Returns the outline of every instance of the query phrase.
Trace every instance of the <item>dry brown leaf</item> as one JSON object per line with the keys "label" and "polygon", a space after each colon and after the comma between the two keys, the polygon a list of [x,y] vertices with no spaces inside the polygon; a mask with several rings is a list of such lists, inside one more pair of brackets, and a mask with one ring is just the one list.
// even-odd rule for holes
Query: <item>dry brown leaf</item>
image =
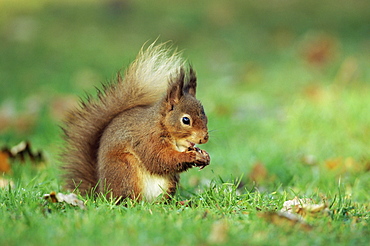
{"label": "dry brown leaf", "polygon": [[304,97],[311,101],[315,102],[316,103],[322,102],[325,97],[326,92],[324,91],[323,87],[315,84],[309,84],[308,86],[304,87],[302,92]]}
{"label": "dry brown leaf", "polygon": [[80,207],[82,209],[86,209],[86,208],[83,202],[77,198],[77,195],[73,193],[67,194],[52,192],[50,194],[46,194],[42,197],[52,203],[63,202],[71,205]]}
{"label": "dry brown leaf", "polygon": [[271,212],[267,212],[259,213],[258,216],[263,218],[267,221],[278,226],[284,227],[288,227],[297,226],[306,231],[312,230],[312,226],[305,222],[299,215],[287,212],[279,212],[269,211]]}
{"label": "dry brown leaf", "polygon": [[364,171],[370,171],[370,161],[366,160],[364,162]]}
{"label": "dry brown leaf", "polygon": [[0,173],[7,173],[11,170],[9,162],[9,154],[5,152],[1,151],[0,152]]}
{"label": "dry brown leaf", "polygon": [[12,147],[8,147],[8,146],[2,148],[2,152],[7,154],[10,159],[15,159],[24,162],[26,158],[28,158],[33,162],[40,162],[44,161],[42,153],[40,151],[34,152],[32,152],[30,142],[26,141],[23,141],[18,144]]}
{"label": "dry brown leaf", "polygon": [[297,213],[305,217],[309,215],[311,216],[322,215],[327,215],[329,214],[329,210],[326,204],[306,204],[302,207],[297,209]]}
{"label": "dry brown leaf", "polygon": [[325,161],[325,165],[328,169],[333,170],[333,169],[337,169],[342,166],[342,158],[332,158],[334,159],[329,159]]}
{"label": "dry brown leaf", "polygon": [[290,200],[284,202],[283,207],[280,212],[292,213],[293,214],[297,214],[303,217],[311,216],[311,217],[319,215],[328,215],[329,213],[329,209],[328,209],[326,204],[314,204],[312,199],[308,198],[301,198],[295,197],[294,199]]}
{"label": "dry brown leaf", "polygon": [[249,175],[250,179],[257,183],[261,183],[259,182],[264,181],[268,178],[268,173],[267,169],[263,163],[259,162],[258,162],[256,163],[255,163],[252,169],[252,170]]}
{"label": "dry brown leaf", "polygon": [[46,201],[47,200],[52,203],[57,203],[58,201],[56,197],[56,192],[52,191],[54,192],[52,192],[48,194],[44,194],[43,197]]}
{"label": "dry brown leaf", "polygon": [[336,38],[325,33],[310,33],[306,38],[303,43],[302,50],[302,55],[304,60],[309,64],[318,67],[324,66],[335,59],[338,55],[339,51],[339,44],[337,38]]}
{"label": "dry brown leaf", "polygon": [[366,171],[366,162],[362,161],[358,161],[351,157],[344,158],[340,157],[329,159],[325,161],[324,162],[325,167],[331,171],[334,171],[340,174],[340,173],[344,173],[349,172],[356,173]]}
{"label": "dry brown leaf", "polygon": [[305,204],[310,204],[312,203],[312,199],[308,198],[298,199],[300,198],[296,197],[294,199],[286,201],[283,204],[283,208],[280,210],[283,212],[294,212],[294,208],[297,206],[301,206],[301,207]]}

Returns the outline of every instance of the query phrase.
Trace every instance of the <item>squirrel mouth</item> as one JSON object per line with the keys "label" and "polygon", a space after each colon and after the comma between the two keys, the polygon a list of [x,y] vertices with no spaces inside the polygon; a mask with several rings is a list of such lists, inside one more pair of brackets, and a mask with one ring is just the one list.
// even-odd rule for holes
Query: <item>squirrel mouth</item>
{"label": "squirrel mouth", "polygon": [[194,147],[195,145],[195,143],[188,141],[186,142],[188,142],[190,146],[188,147]]}
{"label": "squirrel mouth", "polygon": [[188,149],[189,148],[194,148],[195,145],[196,144],[187,140],[186,141],[178,142],[175,143],[176,147],[178,151],[182,152]]}

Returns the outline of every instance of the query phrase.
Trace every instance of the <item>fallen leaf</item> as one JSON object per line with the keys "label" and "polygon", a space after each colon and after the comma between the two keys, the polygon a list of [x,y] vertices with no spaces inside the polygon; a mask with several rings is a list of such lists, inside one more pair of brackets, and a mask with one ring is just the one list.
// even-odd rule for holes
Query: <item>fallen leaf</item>
{"label": "fallen leaf", "polygon": [[364,162],[364,171],[370,171],[370,161],[366,160]]}
{"label": "fallen leaf", "polygon": [[312,216],[316,214],[317,215],[320,213],[325,214],[329,214],[329,210],[327,205],[325,204],[306,204],[301,208],[297,209],[297,213],[305,217],[305,216],[309,215]]}
{"label": "fallen leaf", "polygon": [[301,51],[303,58],[307,63],[316,67],[322,67],[332,61],[338,56],[339,50],[339,42],[336,38],[325,33],[310,33],[306,38],[303,43]]}
{"label": "fallen leaf", "polygon": [[344,158],[340,157],[336,158],[329,159],[325,161],[324,162],[325,167],[331,171],[334,171],[340,174],[348,172],[357,173],[361,172],[366,171],[366,162],[360,161],[358,161],[351,157]]}
{"label": "fallen leaf", "polygon": [[60,202],[65,202],[74,206],[77,206],[81,208],[82,209],[86,209],[84,202],[78,199],[76,194],[72,193],[68,194],[57,193],[56,196],[57,200]]}
{"label": "fallen leaf", "polygon": [[77,195],[73,193],[67,194],[52,192],[49,194],[45,194],[43,197],[44,199],[50,201],[48,202],[56,203],[60,202],[61,203],[63,202],[71,205],[80,207],[82,209],[86,209],[86,208],[83,202],[77,198]]}
{"label": "fallen leaf", "polygon": [[1,151],[0,152],[0,172],[4,173],[8,173],[11,170],[9,162],[9,154],[5,152]]}
{"label": "fallen leaf", "polygon": [[325,166],[329,169],[331,170],[336,169],[342,166],[342,159],[340,158],[332,158],[334,159],[329,159],[325,161]]}
{"label": "fallen leaf", "polygon": [[10,159],[14,159],[19,160],[22,162],[24,162],[26,158],[31,158],[29,159],[33,162],[42,162],[44,161],[42,153],[39,151],[35,152],[32,152],[30,142],[26,141],[23,141],[18,144],[12,147],[3,147],[2,149],[2,153],[6,153]]}
{"label": "fallen leaf", "polygon": [[250,179],[257,183],[259,183],[262,181],[266,180],[268,176],[268,172],[267,169],[263,163],[259,162],[258,162],[256,163],[255,163],[252,169],[252,170],[249,175]]}
{"label": "fallen leaf", "polygon": [[303,206],[303,205],[308,203],[312,203],[312,199],[306,198],[300,199],[297,197],[294,198],[294,199],[286,201],[283,204],[283,208],[280,210],[283,212],[292,212],[294,208],[294,207],[299,206]]}
{"label": "fallen leaf", "polygon": [[44,194],[43,197],[46,201],[47,200],[52,203],[57,203],[58,201],[56,197],[56,193],[54,191],[49,194]]}
{"label": "fallen leaf", "polygon": [[303,217],[304,218],[308,216],[312,216],[310,217],[321,215],[328,215],[330,211],[329,210],[326,204],[314,204],[312,199],[308,198],[303,198],[299,199],[298,197],[293,198],[295,199],[289,200],[284,202],[283,207],[280,212],[292,213],[293,214],[297,214]]}
{"label": "fallen leaf", "polygon": [[299,215],[287,212],[280,212],[271,211],[267,212],[259,213],[258,216],[265,219],[267,221],[278,226],[284,227],[288,227],[297,226],[306,231],[312,230],[312,226],[305,222]]}

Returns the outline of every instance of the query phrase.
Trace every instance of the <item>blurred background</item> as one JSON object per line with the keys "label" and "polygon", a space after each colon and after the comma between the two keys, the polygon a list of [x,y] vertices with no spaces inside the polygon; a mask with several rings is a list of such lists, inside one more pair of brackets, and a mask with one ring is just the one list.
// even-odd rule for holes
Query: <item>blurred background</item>
{"label": "blurred background", "polygon": [[120,69],[125,68],[135,57],[140,48],[147,42],[171,40],[196,69],[199,81],[198,97],[203,103],[209,117],[210,141],[204,148],[212,154],[212,165],[200,172],[189,171],[183,184],[192,186],[218,176],[225,178],[242,177],[246,181],[273,182],[291,184],[299,178],[295,174],[308,172],[300,166],[320,165],[355,166],[369,156],[368,140],[370,136],[370,98],[369,93],[370,71],[370,2],[366,0],[227,0],[182,1],[106,0],[55,1],[39,0],[0,0],[0,146],[17,144],[21,140],[30,140],[34,148],[43,150],[50,166],[56,166],[58,151],[62,145],[59,126],[67,109],[78,104],[79,97],[84,98],[86,94],[95,93],[95,87],[100,88],[100,83],[110,81]]}

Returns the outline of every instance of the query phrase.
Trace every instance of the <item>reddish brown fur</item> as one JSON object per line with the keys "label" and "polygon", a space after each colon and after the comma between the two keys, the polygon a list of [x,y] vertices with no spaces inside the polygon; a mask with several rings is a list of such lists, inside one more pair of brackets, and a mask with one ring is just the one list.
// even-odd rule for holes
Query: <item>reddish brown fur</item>
{"label": "reddish brown fur", "polygon": [[[185,171],[195,165],[202,167],[208,165],[210,160],[207,152],[194,148],[193,144],[200,144],[208,142],[207,118],[199,101],[195,98],[196,86],[196,77],[192,68],[187,73],[181,66],[171,71],[177,71],[177,75],[171,74],[167,71],[171,62],[179,63],[176,57],[166,58],[167,52],[163,50],[161,46],[152,46],[146,51],[140,53],[138,58],[128,70],[124,80],[119,76],[117,83],[107,87],[103,93],[99,93],[99,99],[89,101],[83,104],[82,108],[71,112],[66,122],[65,133],[67,147],[62,157],[64,163],[66,187],[72,189],[78,188],[84,195],[96,187],[98,192],[108,192],[109,197],[153,200],[162,187],[164,193],[170,196],[174,194],[179,180],[179,173]],[[148,83],[151,73],[148,68],[157,69],[152,73],[164,78],[158,78],[159,81],[166,80],[167,85],[162,87]],[[191,123],[187,124],[183,123],[183,117],[187,117]],[[146,74],[142,78],[140,71]]]}

